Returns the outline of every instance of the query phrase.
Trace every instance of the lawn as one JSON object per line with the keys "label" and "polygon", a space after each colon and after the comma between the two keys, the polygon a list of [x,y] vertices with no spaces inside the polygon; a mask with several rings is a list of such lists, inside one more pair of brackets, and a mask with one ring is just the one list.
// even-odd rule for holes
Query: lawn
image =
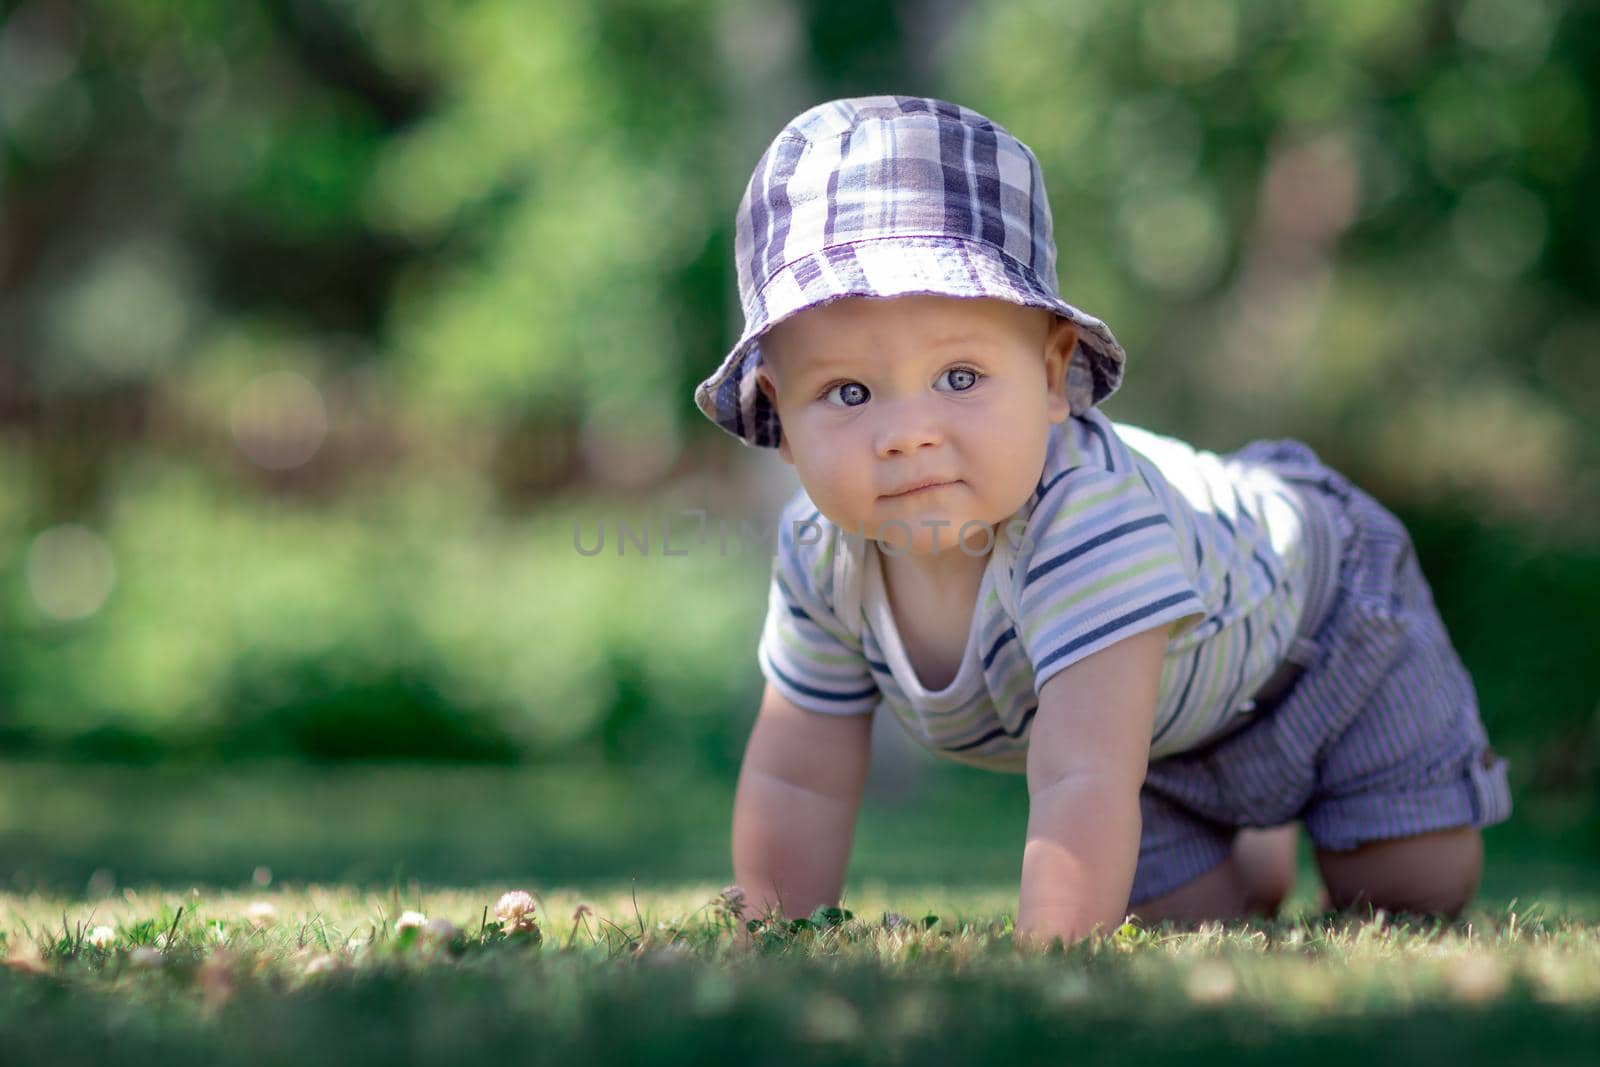
{"label": "lawn", "polygon": [[[1594,925],[1527,910],[1479,911],[1454,926],[1404,917],[1299,915],[1279,922],[1181,931],[1130,924],[1111,936],[1061,951],[1021,952],[1008,937],[1009,892],[863,892],[849,914],[818,914],[809,922],[761,927],[749,948],[734,945],[732,918],[709,886],[586,896],[563,890],[539,894],[538,933],[507,933],[494,918],[499,886],[381,895],[333,885],[260,893],[127,892],[92,904],[40,896],[0,897],[8,966],[0,971],[0,1030],[7,1063],[440,1063],[504,1059],[582,1063],[939,1063],[1127,1060],[1183,1055],[1236,1063],[1493,1062],[1534,1053],[1542,1063],[1592,1063],[1600,1028],[1600,936]],[[912,897],[927,903],[908,914],[885,914]]]}
{"label": "lawn", "polygon": [[[806,922],[758,925],[748,946],[735,943],[736,918],[719,895],[726,877],[724,789],[582,776],[405,769],[142,771],[15,764],[0,769],[0,855],[12,877],[0,913],[0,1063],[446,1063],[505,1060],[584,1063],[948,1063],[1208,1061],[1238,1063],[1450,1062],[1458,1066],[1534,1056],[1542,1063],[1593,1062],[1600,1038],[1600,898],[1589,862],[1516,827],[1489,834],[1490,874],[1478,906],[1454,925],[1412,916],[1320,914],[1307,877],[1278,922],[1183,930],[1132,923],[1107,937],[1049,953],[1018,950],[1009,935],[1016,894],[1009,846],[991,831],[1022,809],[1005,781],[984,775],[909,798],[868,798],[845,907]],[[537,936],[496,919],[497,900],[517,888],[533,894]]]}

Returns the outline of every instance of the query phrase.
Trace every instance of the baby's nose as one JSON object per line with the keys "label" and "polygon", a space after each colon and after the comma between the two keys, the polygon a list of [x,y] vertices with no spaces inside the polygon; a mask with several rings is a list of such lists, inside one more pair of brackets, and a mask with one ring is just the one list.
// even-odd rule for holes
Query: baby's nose
{"label": "baby's nose", "polygon": [[910,453],[920,448],[941,444],[944,438],[944,432],[940,423],[927,405],[908,400],[884,408],[881,412],[881,421],[877,431],[877,451],[880,458]]}

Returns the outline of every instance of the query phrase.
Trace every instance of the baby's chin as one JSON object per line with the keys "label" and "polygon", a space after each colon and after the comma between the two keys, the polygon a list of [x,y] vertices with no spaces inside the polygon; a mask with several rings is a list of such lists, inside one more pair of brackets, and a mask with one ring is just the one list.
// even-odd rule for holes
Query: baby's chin
{"label": "baby's chin", "polygon": [[1009,500],[978,499],[963,482],[949,489],[935,490],[919,500],[879,498],[868,509],[836,507],[838,502],[812,499],[823,516],[847,538],[873,540],[886,555],[928,557],[961,554],[972,557],[988,557],[998,539],[1006,536],[1022,503],[1021,499],[1008,508]]}
{"label": "baby's chin", "polygon": [[875,542],[881,555],[899,559],[913,560],[919,563],[944,563],[964,558],[971,559],[987,559],[992,553],[993,547],[992,542],[984,541],[963,545],[958,547],[943,539],[936,545],[931,541],[917,541],[908,546],[904,540],[892,537]]}
{"label": "baby's chin", "polygon": [[836,524],[845,537],[871,539],[883,554],[899,557],[930,558],[960,555],[976,558],[987,557],[993,549],[995,540],[1006,535],[1003,522],[993,522],[967,515],[953,515],[942,513],[926,513]]}

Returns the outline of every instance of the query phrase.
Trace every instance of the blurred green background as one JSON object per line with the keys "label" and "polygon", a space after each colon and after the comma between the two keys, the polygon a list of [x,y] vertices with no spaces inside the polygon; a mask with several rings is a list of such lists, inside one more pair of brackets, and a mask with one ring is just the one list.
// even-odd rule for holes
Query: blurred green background
{"label": "blurred green background", "polygon": [[[77,888],[123,878],[242,880],[268,861],[284,876],[381,877],[401,868],[443,880],[539,869],[554,876],[724,876],[731,786],[761,687],[754,654],[770,558],[738,530],[768,526],[793,483],[789,468],[724,436],[694,410],[690,393],[739,333],[731,219],[752,165],[784,120],[825,98],[887,91],[953,98],[1002,122],[1040,155],[1056,219],[1063,293],[1115,326],[1131,364],[1108,415],[1222,451],[1259,437],[1297,436],[1406,519],[1513,779],[1519,812],[1501,847],[1600,865],[1600,153],[1600,12],[1561,0],[905,0],[545,0],[35,0],[0,5],[0,881]],[[1022,783],[932,763],[889,727],[880,737],[858,872],[1014,876]],[[693,508],[728,536],[726,551],[679,517],[666,557],[661,521]],[[924,831],[947,848],[932,868],[919,861]],[[650,540],[617,552],[624,521]]]}

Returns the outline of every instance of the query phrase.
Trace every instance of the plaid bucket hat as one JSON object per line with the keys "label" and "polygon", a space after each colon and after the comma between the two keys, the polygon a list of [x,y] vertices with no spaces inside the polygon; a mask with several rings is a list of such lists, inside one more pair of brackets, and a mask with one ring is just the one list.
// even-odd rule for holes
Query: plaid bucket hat
{"label": "plaid bucket hat", "polygon": [[751,446],[776,447],[782,434],[777,412],[757,386],[754,372],[762,360],[760,336],[798,311],[848,296],[886,297],[917,294],[996,298],[1052,311],[1076,323],[1080,338],[1068,365],[1067,387],[1070,410],[1079,415],[1112,394],[1120,385],[1126,354],[1103,322],[1064,301],[1058,293],[1052,223],[1040,166],[1029,147],[977,112],[935,98],[873,96],[837,100],[815,106],[790,121],[760,157],[737,210],[735,251],[745,330],[717,371],[695,388],[696,405],[719,426]]}

